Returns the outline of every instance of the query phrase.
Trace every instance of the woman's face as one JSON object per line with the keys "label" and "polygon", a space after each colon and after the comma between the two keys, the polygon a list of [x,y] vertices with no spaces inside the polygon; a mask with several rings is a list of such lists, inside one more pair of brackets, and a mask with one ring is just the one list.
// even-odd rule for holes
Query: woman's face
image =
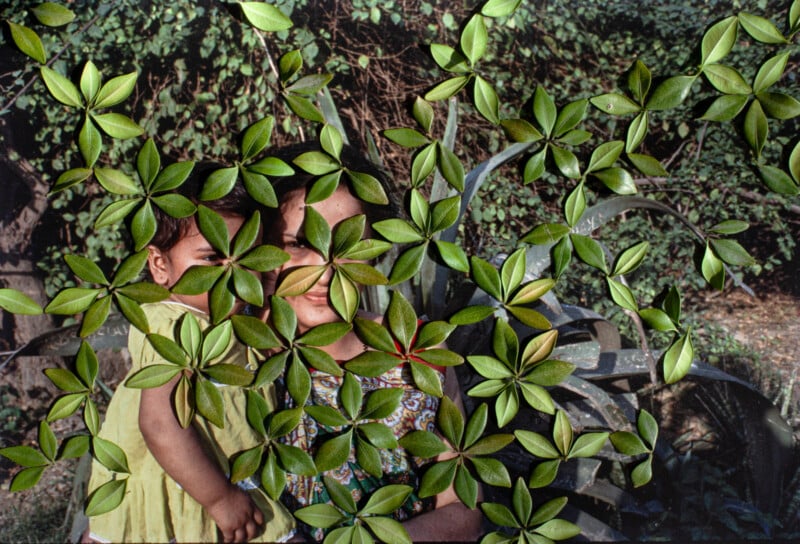
{"label": "woman's face", "polygon": [[[305,217],[305,189],[298,189],[286,194],[278,209],[280,219],[272,227],[272,232],[267,233],[270,242],[287,252],[291,258],[280,269],[266,274],[266,294],[272,294],[283,273],[300,266],[317,265],[326,264],[325,259],[308,242],[305,238],[303,225]],[[331,268],[304,294],[284,299],[293,307],[297,317],[299,330],[303,332],[317,325],[341,320],[330,304],[328,296],[328,288],[332,275]],[[331,229],[345,219],[364,213],[363,207],[360,201],[350,193],[346,187],[341,186],[326,200],[311,205],[325,220]]]}

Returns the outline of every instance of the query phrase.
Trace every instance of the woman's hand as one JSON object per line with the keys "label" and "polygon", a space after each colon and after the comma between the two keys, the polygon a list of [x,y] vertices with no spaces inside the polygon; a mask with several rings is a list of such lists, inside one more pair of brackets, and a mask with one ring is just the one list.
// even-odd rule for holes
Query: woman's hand
{"label": "woman's hand", "polygon": [[224,543],[249,541],[259,535],[263,531],[264,518],[262,513],[247,493],[232,485],[228,492],[206,508],[208,512],[214,520],[221,533]]}

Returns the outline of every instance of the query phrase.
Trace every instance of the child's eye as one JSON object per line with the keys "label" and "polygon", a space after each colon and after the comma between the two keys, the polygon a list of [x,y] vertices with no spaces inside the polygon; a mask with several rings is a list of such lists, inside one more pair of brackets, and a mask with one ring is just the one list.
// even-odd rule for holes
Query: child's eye
{"label": "child's eye", "polygon": [[210,255],[203,256],[201,259],[202,261],[210,263],[217,263],[223,258],[218,254],[208,254]]}
{"label": "child's eye", "polygon": [[294,239],[286,242],[285,246],[290,249],[306,249],[310,247],[308,241],[304,239]]}

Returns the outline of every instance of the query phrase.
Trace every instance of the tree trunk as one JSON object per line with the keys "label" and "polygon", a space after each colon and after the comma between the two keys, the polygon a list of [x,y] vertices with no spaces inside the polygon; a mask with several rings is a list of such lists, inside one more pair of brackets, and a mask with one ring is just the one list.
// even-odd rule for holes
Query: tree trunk
{"label": "tree trunk", "polygon": [[[18,156],[7,146],[0,158],[7,197],[12,199],[8,213],[0,219],[0,286],[18,289],[43,306],[47,301],[43,284],[30,257],[34,230],[49,204],[47,197],[48,186],[28,161],[22,158],[12,158]],[[12,373],[10,383],[18,389],[23,400],[29,400],[39,395],[43,389],[50,387],[50,383],[43,373],[43,369],[58,364],[58,358],[23,357],[2,371],[7,374]],[[0,322],[0,336],[10,349],[16,348],[45,331],[54,328],[53,319],[48,315],[29,316],[4,313]],[[12,196],[16,194],[28,194],[27,202],[21,205]],[[24,189],[16,192],[14,186]]]}

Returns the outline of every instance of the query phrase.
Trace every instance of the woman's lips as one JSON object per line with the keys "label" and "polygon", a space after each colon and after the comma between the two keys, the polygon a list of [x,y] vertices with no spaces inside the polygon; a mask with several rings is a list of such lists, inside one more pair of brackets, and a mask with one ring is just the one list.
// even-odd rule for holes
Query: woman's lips
{"label": "woman's lips", "polygon": [[310,290],[302,294],[301,296],[306,299],[313,302],[323,302],[327,304],[328,298],[328,291],[326,287],[324,290],[316,289]]}

